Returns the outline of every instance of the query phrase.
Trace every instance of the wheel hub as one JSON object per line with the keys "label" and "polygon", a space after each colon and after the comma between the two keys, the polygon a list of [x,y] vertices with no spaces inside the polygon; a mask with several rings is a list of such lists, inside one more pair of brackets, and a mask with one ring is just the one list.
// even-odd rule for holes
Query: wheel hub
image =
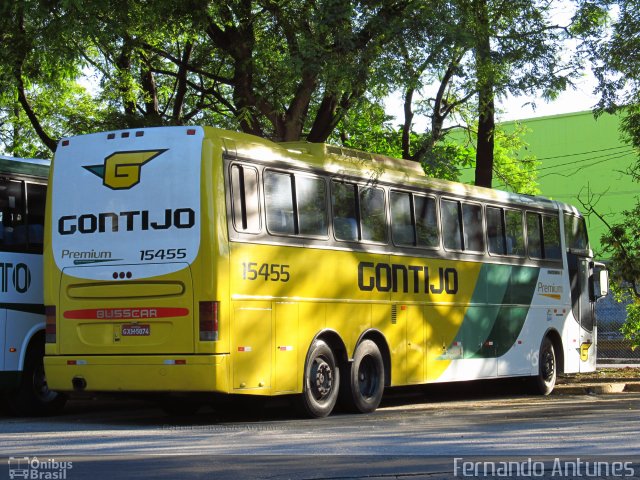
{"label": "wheel hub", "polygon": [[329,394],[332,388],[333,382],[333,373],[331,367],[325,362],[321,362],[317,367],[315,377],[315,388],[318,393],[323,397]]}

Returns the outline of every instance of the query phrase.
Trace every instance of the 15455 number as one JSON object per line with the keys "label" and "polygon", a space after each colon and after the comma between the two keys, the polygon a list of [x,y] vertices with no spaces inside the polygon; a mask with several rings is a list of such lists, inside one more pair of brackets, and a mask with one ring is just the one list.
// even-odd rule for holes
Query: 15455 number
{"label": "15455 number", "polygon": [[285,264],[270,264],[266,263],[260,264],[256,262],[243,262],[242,267],[243,271],[242,276],[243,280],[256,280],[261,277],[266,281],[281,282],[288,282],[290,278],[289,265]]}
{"label": "15455 number", "polygon": [[140,250],[140,261],[167,260],[182,259],[186,258],[187,252],[186,248],[171,248],[169,249],[147,250]]}

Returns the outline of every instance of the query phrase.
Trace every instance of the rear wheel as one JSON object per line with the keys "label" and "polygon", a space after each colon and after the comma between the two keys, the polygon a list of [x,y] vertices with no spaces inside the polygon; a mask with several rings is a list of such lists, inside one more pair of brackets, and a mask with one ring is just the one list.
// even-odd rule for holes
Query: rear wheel
{"label": "rear wheel", "polygon": [[303,392],[300,401],[301,410],[308,416],[318,418],[328,416],[334,408],[338,395],[340,379],[340,373],[336,363],[334,355],[331,349],[324,341],[315,340],[310,349],[305,367]]}
{"label": "rear wheel", "polygon": [[51,415],[60,412],[66,403],[67,398],[64,394],[50,390],[46,380],[43,362],[44,352],[44,343],[38,342],[29,346],[26,356],[19,389],[8,394],[7,402],[10,412],[16,415],[35,416]]}
{"label": "rear wheel", "polygon": [[343,401],[347,409],[363,413],[369,413],[374,411],[379,405],[382,398],[384,387],[384,365],[381,353],[377,345],[372,340],[364,340],[357,346],[349,374],[348,382],[344,382],[347,391],[343,393]]}
{"label": "rear wheel", "polygon": [[539,353],[538,370],[538,374],[531,379],[531,385],[534,393],[544,395],[549,395],[554,388],[557,377],[557,366],[555,350],[554,346],[549,337],[545,337],[541,344]]}

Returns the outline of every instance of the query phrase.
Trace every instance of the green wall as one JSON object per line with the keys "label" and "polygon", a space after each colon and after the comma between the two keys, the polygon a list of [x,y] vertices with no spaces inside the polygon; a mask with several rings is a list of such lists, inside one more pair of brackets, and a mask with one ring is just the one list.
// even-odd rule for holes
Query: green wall
{"label": "green wall", "polygon": [[[572,204],[583,211],[581,200],[586,203],[589,198],[594,199],[596,209],[610,224],[620,219],[620,212],[634,205],[634,197],[640,194],[640,185],[634,183],[625,171],[637,161],[632,148],[621,141],[619,133],[619,117],[604,114],[596,120],[589,111],[561,115],[519,120],[528,130],[523,139],[528,145],[527,150],[541,162],[538,171],[538,180],[542,196]],[[593,215],[587,220],[591,245],[597,255],[600,251],[600,238],[607,228],[598,218]],[[506,129],[512,128],[515,122],[506,122],[501,125]],[[470,180],[465,173],[464,181]]]}

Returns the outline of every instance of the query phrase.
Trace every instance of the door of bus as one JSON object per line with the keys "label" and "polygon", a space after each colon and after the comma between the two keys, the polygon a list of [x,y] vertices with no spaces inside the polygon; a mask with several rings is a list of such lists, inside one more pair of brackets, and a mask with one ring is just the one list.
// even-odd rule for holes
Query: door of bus
{"label": "door of bus", "polygon": [[596,339],[597,329],[595,315],[595,299],[590,287],[593,274],[593,261],[589,256],[571,251],[567,255],[570,279],[572,311],[580,326],[579,352],[580,356],[580,371],[594,371],[596,359]]}

